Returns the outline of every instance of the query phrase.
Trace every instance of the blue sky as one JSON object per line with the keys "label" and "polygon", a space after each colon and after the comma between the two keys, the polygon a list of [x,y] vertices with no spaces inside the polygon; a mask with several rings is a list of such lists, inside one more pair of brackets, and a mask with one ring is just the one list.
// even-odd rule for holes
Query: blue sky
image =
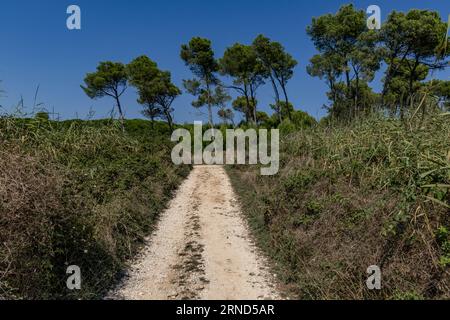
{"label": "blue sky", "polygon": [[[0,98],[0,105],[10,111],[23,96],[26,105],[31,107],[36,87],[40,86],[38,101],[44,103],[48,110],[54,110],[64,119],[77,117],[85,118],[92,107],[97,118],[106,117],[113,106],[113,101],[109,98],[90,100],[79,87],[86,73],[94,70],[99,61],[110,60],[127,63],[135,57],[144,54],[156,61],[161,69],[172,71],[173,82],[181,88],[183,79],[192,78],[191,74],[179,57],[180,46],[195,35],[211,39],[217,57],[221,56],[226,48],[236,42],[248,44],[260,33],[280,42],[299,62],[293,79],[289,82],[288,92],[295,107],[306,111],[318,119],[326,113],[321,106],[327,102],[325,95],[327,88],[321,80],[309,76],[306,72],[308,61],[317,52],[305,32],[313,17],[336,11],[343,4],[351,2],[364,11],[371,4],[380,5],[383,21],[391,10],[406,11],[413,8],[424,8],[437,10],[446,21],[450,11],[448,0],[368,1],[342,1],[320,0],[311,1],[265,0],[185,0],[119,1],[97,0],[44,0],[38,1],[2,0],[0,15],[0,38],[2,42],[0,53],[0,88],[5,91]],[[185,93],[174,102],[176,122],[191,122],[195,120],[206,120],[206,115],[191,107],[192,96]],[[82,31],[69,31],[66,27],[66,9],[71,4],[80,5],[82,12]],[[139,118],[141,108],[136,102],[136,95],[133,88],[129,88],[122,101],[128,118]],[[269,111],[269,105],[274,100],[271,86],[267,85],[259,90],[258,99],[262,110]],[[449,79],[450,73],[448,69],[435,75],[442,79]],[[380,86],[380,74],[372,84],[376,91]]]}

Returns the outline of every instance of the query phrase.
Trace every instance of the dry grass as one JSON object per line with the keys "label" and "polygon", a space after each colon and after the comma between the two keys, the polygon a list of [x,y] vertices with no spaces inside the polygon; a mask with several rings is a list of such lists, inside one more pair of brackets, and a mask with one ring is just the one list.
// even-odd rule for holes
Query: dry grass
{"label": "dry grass", "polygon": [[[320,127],[295,133],[283,138],[281,156],[281,169],[276,177],[260,177],[256,167],[230,167],[232,179],[262,246],[278,264],[280,274],[289,290],[299,298],[314,299],[369,299],[450,298],[450,232],[449,203],[450,161],[447,157],[450,147],[450,132],[449,119],[442,116],[434,116],[421,123],[412,122],[406,127],[398,121],[377,117],[358,121],[348,126]],[[382,268],[383,290],[374,292],[366,289],[367,267],[375,264]]]}
{"label": "dry grass", "polygon": [[[49,272],[50,266],[45,264],[53,253],[52,243],[53,219],[64,209],[61,202],[62,186],[62,176],[57,170],[45,164],[39,159],[22,153],[16,149],[2,149],[0,156],[0,247],[0,261],[1,269],[0,278],[2,282],[8,284],[8,288],[0,287],[0,296],[9,294],[20,295],[16,288],[29,287],[31,295],[37,295],[39,289],[46,285],[47,278],[41,275]],[[42,272],[45,268],[46,272]]]}
{"label": "dry grass", "polygon": [[[134,132],[132,137],[113,124],[89,123],[78,122],[66,123],[8,118],[1,118],[0,123],[0,140],[2,147],[0,160],[0,298],[34,299],[97,298],[110,287],[142,244],[144,238],[150,231],[158,214],[162,210],[181,180],[190,170],[186,167],[175,167],[170,160],[170,147],[167,135],[151,134],[146,130]],[[66,288],[66,269],[68,265],[79,265],[82,273],[82,290],[72,292]]]}

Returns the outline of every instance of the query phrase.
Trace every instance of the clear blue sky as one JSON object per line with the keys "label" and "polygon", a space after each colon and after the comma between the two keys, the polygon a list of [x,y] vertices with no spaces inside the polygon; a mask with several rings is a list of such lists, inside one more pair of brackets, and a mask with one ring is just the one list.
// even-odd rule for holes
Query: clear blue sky
{"label": "clear blue sky", "polygon": [[[351,2],[364,11],[371,3],[381,6],[383,21],[392,9],[403,11],[414,8],[425,8],[437,10],[446,21],[450,11],[449,0],[367,1],[343,1],[321,0],[308,1],[270,0],[164,0],[140,1],[74,0],[70,1],[56,0],[25,1],[21,0],[3,0],[0,12],[0,38],[3,46],[0,52],[0,88],[5,91],[0,100],[0,104],[9,111],[23,95],[26,105],[32,106],[35,88],[40,85],[38,102],[43,102],[48,109],[59,113],[61,118],[86,117],[91,107],[97,118],[106,117],[113,104],[109,98],[90,100],[79,87],[86,73],[94,70],[99,61],[108,60],[127,62],[139,55],[146,54],[158,63],[160,68],[171,71],[174,83],[182,88],[182,79],[190,78],[191,74],[179,57],[180,46],[194,36],[202,36],[212,40],[217,57],[222,55],[226,47],[238,42],[249,44],[260,32],[275,40],[280,41],[299,62],[288,88],[290,97],[296,108],[302,109],[319,118],[325,114],[322,106],[326,101],[326,85],[319,79],[310,77],[305,70],[310,58],[315,54],[315,50],[305,31],[312,17],[336,11],[343,4]],[[185,93],[174,102],[176,122],[206,120],[205,115],[198,112],[190,104],[193,98]],[[82,31],[69,31],[66,27],[66,8],[71,4],[80,5],[82,12]],[[137,104],[135,90],[131,87],[123,98],[127,118],[140,117],[141,107]],[[270,85],[259,90],[258,98],[261,110],[268,111],[268,105],[274,100]],[[438,78],[449,79],[450,73],[448,69],[437,74]],[[381,76],[378,76],[372,86],[377,90]]]}

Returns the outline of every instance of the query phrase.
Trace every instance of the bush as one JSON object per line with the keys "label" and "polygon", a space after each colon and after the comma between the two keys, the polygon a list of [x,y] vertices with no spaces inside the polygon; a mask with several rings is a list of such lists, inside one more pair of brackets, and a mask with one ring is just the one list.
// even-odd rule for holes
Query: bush
{"label": "bush", "polygon": [[50,119],[49,114],[46,112],[37,112],[35,115],[35,119],[38,119],[46,121]]}
{"label": "bush", "polygon": [[[240,196],[245,211],[261,245],[276,263],[280,277],[292,293],[300,298],[321,299],[396,299],[414,297],[449,299],[450,295],[449,243],[450,215],[450,160],[448,156],[450,136],[449,117],[437,115],[423,121],[413,120],[406,125],[398,120],[374,116],[345,125],[320,126],[294,131],[292,123],[286,122],[280,128],[290,133],[280,143],[280,172],[272,177],[259,176],[259,169],[253,166],[236,166],[228,168],[235,188]],[[375,292],[368,290],[365,284],[367,267],[376,264],[382,269],[383,290]]]}
{"label": "bush", "polygon": [[298,129],[302,129],[309,128],[317,124],[317,121],[307,113],[300,110],[295,110],[297,111],[292,112],[291,116],[292,118],[292,122],[295,126]]}
{"label": "bush", "polygon": [[[25,119],[3,118],[0,122],[0,139],[2,146],[0,159],[0,298],[60,299],[65,298],[99,298],[110,287],[142,244],[145,237],[151,230],[158,214],[162,210],[181,180],[189,171],[188,167],[175,167],[170,160],[171,145],[167,134],[157,131],[152,133],[145,122],[135,121],[125,124],[136,129],[124,134],[115,121],[73,121],[59,122]],[[66,287],[66,268],[70,265],[79,265],[82,273],[82,290],[69,291]]]}
{"label": "bush", "polygon": [[277,127],[282,135],[287,135],[295,132],[302,129],[310,128],[317,124],[317,121],[307,113],[299,110],[291,111],[292,120],[287,119],[283,120],[281,124]]}
{"label": "bush", "polygon": [[294,123],[293,123],[288,119],[286,119],[281,122],[281,123],[278,127],[278,128],[280,131],[281,135],[287,135],[293,133],[297,131],[297,129]]}

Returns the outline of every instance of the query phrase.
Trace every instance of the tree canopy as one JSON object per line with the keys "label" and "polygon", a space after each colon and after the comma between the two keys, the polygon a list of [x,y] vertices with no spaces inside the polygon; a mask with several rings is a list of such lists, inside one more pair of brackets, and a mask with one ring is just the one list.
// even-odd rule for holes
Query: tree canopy
{"label": "tree canopy", "polygon": [[[256,39],[253,42],[253,48],[259,60],[265,69],[265,74],[266,78],[270,79],[275,96],[275,106],[280,106],[280,96],[278,86],[280,86],[283,93],[284,94],[285,104],[289,104],[289,101],[287,91],[287,83],[292,78],[297,62],[291,55],[287,53],[282,45],[278,42],[271,41],[271,40],[263,35],[258,35]],[[276,108],[276,110],[281,122],[282,118],[280,110]],[[291,117],[290,110],[287,115],[290,119]]]}
{"label": "tree canopy", "polygon": [[[342,6],[336,14],[327,14],[314,19],[306,31],[320,53],[311,58],[307,71],[310,75],[325,80],[329,88],[328,97],[331,103],[326,107],[332,116],[340,118],[352,118],[357,115],[380,107],[388,110],[393,114],[403,116],[407,108],[411,108],[416,94],[420,93],[424,81],[432,70],[441,69],[447,64],[448,50],[447,24],[442,21],[438,13],[430,10],[411,10],[406,13],[393,11],[379,30],[367,30],[365,11],[355,9],[352,4]],[[381,95],[374,94],[369,84],[383,63],[386,65]]]}
{"label": "tree canopy", "polygon": [[81,86],[85,93],[92,99],[100,98],[106,96],[114,98],[121,119],[123,122],[124,116],[123,109],[120,102],[120,98],[127,88],[128,75],[124,63],[107,61],[105,62],[100,62],[97,68],[96,72],[90,73],[87,74],[84,80],[85,86]]}
{"label": "tree canopy", "polygon": [[208,120],[211,127],[213,126],[213,114],[212,109],[215,100],[213,88],[220,82],[215,74],[219,71],[219,66],[214,56],[214,52],[211,46],[211,41],[207,39],[198,37],[193,37],[189,43],[181,46],[180,57],[194,74],[195,78],[191,80],[184,80],[184,86],[189,93],[199,98],[193,102],[193,106],[198,108],[206,105],[208,109]]}
{"label": "tree canopy", "polygon": [[146,56],[140,56],[132,61],[127,67],[130,83],[137,89],[139,96],[138,103],[142,104],[146,107],[143,112],[144,115],[150,117],[152,121],[156,118],[163,116],[167,121],[171,129],[173,125],[173,111],[172,104],[175,98],[181,94],[181,90],[171,82],[171,72],[159,70],[156,63]]}
{"label": "tree canopy", "polygon": [[448,47],[447,24],[443,22],[437,12],[426,10],[412,10],[406,13],[393,11],[382,27],[379,37],[383,52],[383,59],[387,66],[382,94],[382,104],[395,113],[399,112],[402,118],[406,109],[412,102],[420,86],[420,81],[426,79],[430,70],[440,69],[447,65],[449,52],[443,49]]}
{"label": "tree canopy", "polygon": [[[350,120],[376,110],[402,118],[420,101],[439,109],[447,109],[449,105],[448,81],[433,80],[433,72],[448,67],[450,48],[448,36],[448,26],[435,11],[414,9],[407,12],[391,12],[379,30],[368,30],[366,12],[357,8],[352,4],[342,5],[338,11],[313,18],[306,31],[318,51],[310,60],[306,68],[308,74],[326,82],[328,102],[324,106],[328,111],[330,118]],[[184,89],[195,97],[191,105],[198,109],[207,108],[209,126],[213,126],[213,107],[218,109],[217,115],[225,122],[229,122],[234,115],[233,110],[242,114],[246,121],[258,125],[264,124],[277,125],[283,123],[287,126],[293,125],[299,114],[289,99],[287,87],[298,63],[282,44],[260,34],[249,44],[236,43],[225,49],[222,57],[216,59],[211,40],[195,36],[186,44],[181,45],[180,56],[193,75],[191,79],[183,79]],[[180,89],[172,83],[170,72],[160,70],[156,62],[145,56],[139,56],[127,65],[109,61],[99,63],[95,72],[87,74],[81,87],[88,96],[93,99],[109,96],[113,98],[122,121],[124,114],[120,99],[129,84],[136,88],[138,95],[137,102],[144,106],[143,115],[151,119],[164,118],[172,128],[173,118],[173,102],[181,93]],[[272,88],[275,102],[266,106],[258,106],[258,96],[262,87],[267,84]],[[383,70],[382,90],[374,93],[371,84],[379,70]],[[267,118],[260,110],[264,107],[270,107],[275,113]],[[233,89],[235,94],[232,98],[229,94]],[[421,105],[424,113],[426,107]]]}
{"label": "tree canopy", "polygon": [[336,14],[329,14],[313,19],[311,25],[307,28],[307,32],[320,53],[312,58],[307,70],[310,75],[325,79],[330,90],[328,96],[332,104],[327,107],[330,113],[340,117],[353,117],[359,113],[366,111],[368,105],[364,101],[364,96],[371,93],[371,89],[367,84],[373,80],[375,73],[380,67],[381,53],[377,45],[377,36],[376,31],[367,29],[366,22],[366,16],[364,11],[355,9],[352,4],[342,6]]}
{"label": "tree canopy", "polygon": [[264,84],[264,80],[266,76],[266,72],[261,62],[258,58],[252,46],[237,43],[230,47],[227,48],[223,56],[219,61],[220,69],[223,75],[228,75],[233,78],[233,85],[228,86],[238,91],[245,99],[246,105],[246,109],[248,113],[248,120],[252,120],[255,124],[257,121],[256,115],[257,109],[256,92],[259,87]]}

